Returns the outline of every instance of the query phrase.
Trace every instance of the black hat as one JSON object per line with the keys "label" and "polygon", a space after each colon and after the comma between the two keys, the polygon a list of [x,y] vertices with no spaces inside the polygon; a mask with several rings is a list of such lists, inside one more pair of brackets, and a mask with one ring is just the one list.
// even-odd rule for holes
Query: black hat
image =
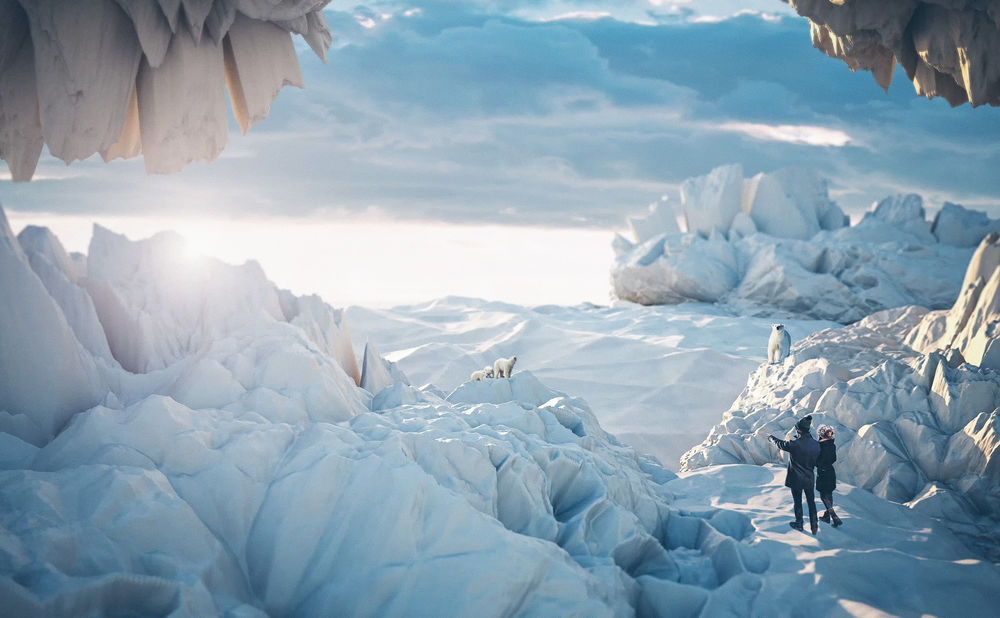
{"label": "black hat", "polygon": [[800,432],[804,433],[808,433],[810,429],[812,420],[812,415],[807,415],[798,421],[795,426]]}

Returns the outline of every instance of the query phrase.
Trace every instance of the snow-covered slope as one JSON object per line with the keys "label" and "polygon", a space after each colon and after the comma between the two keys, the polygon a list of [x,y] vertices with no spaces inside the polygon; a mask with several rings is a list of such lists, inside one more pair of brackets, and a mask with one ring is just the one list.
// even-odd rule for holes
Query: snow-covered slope
{"label": "snow-covered slope", "polygon": [[[712,305],[697,303],[675,306],[645,307],[623,302],[609,308],[587,305],[565,307],[546,305],[532,308],[451,296],[421,305],[384,309],[348,307],[345,319],[398,365],[415,384],[433,384],[449,390],[469,380],[471,373],[502,357],[519,356],[514,373],[527,369],[551,387],[585,399],[604,428],[629,445],[657,457],[667,469],[676,470],[681,454],[700,442],[740,392],[748,376],[765,358],[771,321],[766,318],[740,317]],[[793,320],[785,322],[794,340],[838,324],[823,321]]]}
{"label": "snow-covered slope", "polygon": [[[780,455],[767,441],[768,434],[786,434],[802,414],[813,414],[814,424],[829,423],[837,430],[838,479],[873,491],[877,495],[946,520],[949,526],[981,546],[994,559],[1000,558],[1000,409],[1000,365],[996,364],[1000,269],[998,236],[984,238],[969,268],[970,286],[949,312],[930,312],[914,306],[875,314],[843,329],[822,331],[793,346],[793,355],[781,365],[763,365],[751,376],[743,392],[703,443],[682,457],[682,470],[733,462],[764,463],[780,460]],[[985,283],[982,270],[991,274]]]}
{"label": "snow-covered slope", "polygon": [[[688,233],[679,233],[669,227],[654,236],[650,225],[630,220],[633,229],[642,231],[631,241],[617,235],[614,244],[616,256],[611,275],[615,296],[647,305],[683,302],[690,300],[728,304],[741,313],[779,313],[850,323],[878,310],[914,304],[940,310],[951,305],[959,294],[962,273],[980,239],[992,230],[1000,230],[1000,222],[949,203],[928,223],[920,195],[900,195],[881,200],[856,226],[847,226],[843,212],[828,198],[825,182],[810,171],[785,170],[744,179],[740,165],[730,165],[683,183],[682,202]],[[669,203],[659,203],[648,219],[668,220]]]}
{"label": "snow-covered slope", "polygon": [[898,61],[918,94],[928,97],[944,97],[953,107],[968,101],[974,106],[985,104],[1000,105],[1000,7],[994,2],[979,0],[912,0],[896,2],[847,2],[835,0],[785,0],[801,15],[809,18],[813,45],[828,55],[842,60],[853,70],[870,70],[880,86],[888,90]]}
{"label": "snow-covered slope", "polygon": [[[696,360],[748,322],[708,308],[700,318],[695,308],[534,308],[553,317],[577,315],[560,333],[525,322],[514,328],[518,345],[535,342],[509,379],[445,383],[413,387],[402,373],[452,372],[486,364],[455,347],[420,345],[393,367],[369,343],[359,374],[345,322],[361,310],[339,313],[313,297],[299,298],[274,288],[255,265],[229,266],[210,260],[177,259],[182,242],[169,233],[136,243],[97,227],[88,260],[63,260],[56,240],[43,230],[26,230],[23,249],[0,218],[0,273],[5,307],[0,327],[1,375],[18,368],[25,379],[59,370],[52,382],[3,382],[2,396],[27,402],[22,417],[49,421],[54,393],[76,393],[56,355],[72,351],[92,365],[100,400],[56,407],[68,422],[31,437],[12,424],[0,429],[0,608],[16,616],[137,615],[399,615],[776,615],[801,602],[828,614],[986,612],[1000,583],[1000,566],[977,559],[953,534],[923,515],[864,492],[844,488],[845,528],[811,537],[787,528],[787,496],[777,468],[738,465],[703,469],[678,477],[605,432],[586,401],[552,389],[530,369],[562,344],[570,351],[560,359],[579,383],[608,374],[634,346],[615,355],[615,344],[648,336],[665,319],[674,319],[675,333],[662,339],[696,348]],[[396,310],[376,345],[389,351],[433,333],[432,320],[471,339],[507,326],[476,304],[450,301],[431,312]],[[694,364],[673,386],[676,399],[721,388],[723,362]],[[76,332],[95,332],[94,313],[115,361],[106,361],[77,340]],[[927,584],[920,595],[884,594],[929,581],[946,585],[946,594]],[[101,298],[87,315],[80,293]],[[71,325],[62,308],[73,306],[79,319]],[[9,343],[40,342],[38,349]],[[639,380],[655,379],[632,367]],[[633,403],[618,396],[623,411]]]}
{"label": "snow-covered slope", "polygon": [[8,162],[14,181],[31,180],[44,143],[52,154],[69,163],[99,152],[105,160],[143,154],[147,172],[174,173],[193,160],[213,160],[227,144],[227,89],[235,117],[243,132],[265,117],[279,90],[286,85],[303,85],[291,34],[300,34],[320,57],[324,57],[332,38],[321,9],[329,0],[89,0],[83,2],[4,0],[0,3],[0,157]]}

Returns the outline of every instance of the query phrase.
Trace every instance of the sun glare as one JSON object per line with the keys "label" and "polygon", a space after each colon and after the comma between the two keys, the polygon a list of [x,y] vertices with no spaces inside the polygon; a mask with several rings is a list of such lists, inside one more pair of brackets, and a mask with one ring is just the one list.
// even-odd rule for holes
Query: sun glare
{"label": "sun glare", "polygon": [[[150,217],[102,217],[95,222],[136,241],[164,230],[174,230],[186,239],[178,264],[197,265],[207,257],[238,265],[253,259],[261,264],[270,281],[297,294],[318,294],[334,306],[355,305],[384,306],[422,302],[450,295],[466,296],[529,305],[547,304],[608,303],[609,294],[608,273],[613,257],[611,248],[612,232],[603,230],[526,228],[375,221],[350,221],[271,219],[173,219]],[[51,228],[68,251],[87,252],[93,220],[85,217],[9,212],[10,223],[17,232],[28,224]]]}

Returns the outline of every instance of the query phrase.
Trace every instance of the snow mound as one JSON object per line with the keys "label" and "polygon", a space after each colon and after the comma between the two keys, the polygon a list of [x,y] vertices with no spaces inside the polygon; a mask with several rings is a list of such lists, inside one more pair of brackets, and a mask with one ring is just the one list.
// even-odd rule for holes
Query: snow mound
{"label": "snow mound", "polygon": [[770,311],[849,324],[875,311],[914,304],[940,310],[951,305],[960,291],[959,277],[981,236],[971,245],[969,239],[1000,224],[981,214],[949,203],[937,216],[932,224],[926,220],[922,197],[915,195],[892,196],[876,203],[857,225],[848,227],[845,215],[828,197],[825,182],[814,173],[791,169],[743,180],[741,168],[737,165],[720,167],[707,176],[685,182],[683,195],[688,234],[666,230],[652,236],[647,226],[634,243],[618,235],[614,243],[616,256],[611,275],[616,297],[648,305],[694,301],[723,303],[747,315]]}
{"label": "snow mound", "polygon": [[973,107],[985,104],[1000,105],[1000,65],[996,60],[1000,54],[1000,9],[996,4],[977,0],[931,0],[890,3],[854,3],[829,0],[786,0],[801,15],[809,18],[813,45],[828,55],[843,61],[853,70],[870,70],[879,85],[888,91],[897,62],[901,64],[918,94],[928,97],[944,97],[953,107],[969,101]]}
{"label": "snow mound", "polygon": [[[980,245],[967,273],[975,282],[949,312],[929,312],[916,306],[877,313],[847,328],[819,332],[794,346],[792,358],[781,365],[762,365],[750,378],[744,391],[705,440],[682,457],[682,470],[733,462],[764,463],[780,460],[780,454],[769,445],[767,435],[789,433],[796,419],[809,412],[817,423],[831,424],[837,431],[838,479],[869,490],[879,496],[945,519],[952,528],[995,560],[1000,556],[1000,379],[1000,371],[991,365],[996,356],[996,328],[1000,321],[1000,267],[997,235],[991,235]],[[993,273],[985,283],[980,269]]]}
{"label": "snow mound", "polygon": [[0,3],[0,158],[6,160],[15,181],[31,180],[43,145],[55,156],[69,163],[99,152],[106,161],[143,155],[148,173],[174,173],[193,160],[212,160],[223,150],[227,139],[226,89],[242,132],[266,116],[273,100],[284,85],[304,86],[291,34],[300,34],[322,59],[332,40],[322,9],[328,1],[201,0],[197,2],[172,0],[99,0],[85,4],[21,0]]}

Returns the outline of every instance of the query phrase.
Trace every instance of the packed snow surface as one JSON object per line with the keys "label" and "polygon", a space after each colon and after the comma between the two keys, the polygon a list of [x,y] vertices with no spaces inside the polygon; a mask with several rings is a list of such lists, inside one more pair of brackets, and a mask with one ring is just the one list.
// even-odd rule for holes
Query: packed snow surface
{"label": "packed snow surface", "polygon": [[859,69],[871,71],[878,84],[888,91],[898,61],[918,94],[928,97],[944,97],[953,107],[968,101],[974,106],[1000,104],[1000,4],[982,0],[910,0],[890,2],[846,2],[842,0],[785,0],[801,15],[809,19],[813,45],[828,55],[843,61],[854,71]]}
{"label": "packed snow surface", "polygon": [[[183,242],[171,233],[136,242],[97,227],[87,256],[68,256],[48,231],[29,227],[15,239],[0,211],[0,410],[0,608],[16,616],[139,615],[205,616],[322,615],[778,615],[797,605],[819,614],[985,614],[1000,583],[999,565],[980,559],[940,521],[862,490],[842,485],[837,496],[845,527],[811,536],[788,529],[789,502],[780,467],[738,464],[687,471],[680,478],[606,432],[588,402],[547,384],[563,373],[570,388],[593,380],[595,395],[628,373],[612,373],[630,351],[653,357],[672,346],[690,356],[664,369],[687,368],[668,397],[694,400],[736,377],[720,371],[743,354],[764,356],[768,326],[708,308],[517,308],[455,299],[383,314],[356,308],[338,312],[315,297],[297,297],[269,283],[256,263],[236,266],[184,256]],[[494,356],[519,355],[511,378],[467,381],[468,370],[483,367]],[[604,395],[624,417],[636,389]],[[673,321],[658,343],[616,349],[626,341],[656,338],[657,324]],[[637,362],[628,368],[639,382],[661,380]],[[570,319],[558,331],[530,314]],[[684,424],[684,415],[670,410],[658,422]],[[803,335],[818,323],[789,323]],[[434,329],[454,334],[433,346]]]}
{"label": "packed snow surface", "polygon": [[78,2],[27,0],[0,0],[0,157],[8,163],[14,181],[31,180],[44,143],[52,154],[70,163],[100,152],[105,161],[143,155],[147,172],[174,173],[193,160],[213,160],[227,142],[227,90],[235,118],[243,132],[266,116],[275,97],[284,85],[304,86],[291,34],[300,34],[319,57],[324,57],[332,38],[321,9],[329,0],[90,0]]}
{"label": "packed snow surface", "polygon": [[914,194],[888,197],[873,205],[858,224],[851,226],[838,206],[829,199],[826,183],[814,171],[785,169],[744,179],[741,165],[728,165],[683,183],[681,194],[686,233],[679,232],[669,201],[655,204],[646,218],[631,218],[632,240],[617,235],[614,244],[616,255],[611,274],[616,297],[647,305],[699,301],[725,304],[742,314],[781,314],[850,323],[878,310],[910,305],[944,310],[958,295],[965,269],[975,247],[988,232],[1000,230],[1000,221],[947,202],[933,220],[927,221],[922,198]]}

